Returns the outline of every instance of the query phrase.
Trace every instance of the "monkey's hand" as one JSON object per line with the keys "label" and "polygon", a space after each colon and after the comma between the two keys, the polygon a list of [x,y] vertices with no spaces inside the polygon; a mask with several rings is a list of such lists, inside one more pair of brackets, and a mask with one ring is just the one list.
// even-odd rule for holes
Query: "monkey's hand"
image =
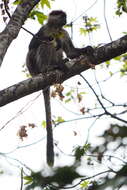
{"label": "monkey's hand", "polygon": [[[90,46],[87,46],[88,47],[82,48],[83,56],[85,54],[86,55],[89,56],[90,63],[91,65],[94,65],[95,68],[95,65],[96,65],[96,60],[94,55],[94,48]],[[93,66],[92,67],[93,67]]]}
{"label": "monkey's hand", "polygon": [[81,49],[83,54],[85,54],[89,56],[93,55],[94,51],[94,48],[90,46],[88,46],[86,47]]}
{"label": "monkey's hand", "polygon": [[59,61],[59,64],[57,64],[55,69],[57,69],[65,73],[68,72],[69,69],[66,63],[70,60],[67,58],[64,59],[62,59],[60,63]]}

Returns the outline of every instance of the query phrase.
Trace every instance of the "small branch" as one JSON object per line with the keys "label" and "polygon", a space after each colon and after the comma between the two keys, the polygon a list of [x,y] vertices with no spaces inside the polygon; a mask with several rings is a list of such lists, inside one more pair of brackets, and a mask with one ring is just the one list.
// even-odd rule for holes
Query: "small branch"
{"label": "small branch", "polygon": [[97,117],[96,117],[94,121],[92,123],[88,128],[88,130],[85,144],[88,144],[90,133],[91,130],[94,125],[100,117],[101,116]]}
{"label": "small branch", "polygon": [[80,75],[90,88],[93,92],[97,99],[99,103],[105,112],[106,114],[107,112],[107,111],[103,104],[99,98],[97,94],[93,88],[83,75],[80,74]]}
{"label": "small branch", "polygon": [[[120,158],[116,156],[105,154],[107,155],[103,155],[103,157],[113,158],[119,161],[120,161],[126,165],[127,163],[126,161],[121,158]],[[98,157],[98,155],[92,154],[86,154],[86,156],[93,157]]]}
{"label": "small branch", "polygon": [[108,25],[107,19],[106,16],[106,1],[104,0],[104,18],[106,25],[106,26],[110,40],[111,42],[112,40],[112,39]]}
{"label": "small branch", "polygon": [[90,88],[96,97],[99,103],[103,109],[106,115],[108,115],[115,119],[116,119],[127,124],[127,121],[123,119],[120,118],[114,114],[110,113],[103,104],[95,91],[88,81],[84,78],[86,77],[82,77],[84,76],[80,74],[80,75]]}
{"label": "small branch", "polygon": [[83,16],[84,14],[85,16],[86,12],[93,8],[95,4],[96,4],[98,0],[95,0],[94,3],[93,3],[82,13],[76,18],[73,20],[72,19],[72,23],[73,23]]}
{"label": "small branch", "polygon": [[[20,164],[20,166],[15,166],[21,168],[21,166],[22,166],[30,172],[32,172],[32,169],[31,169],[26,165],[19,160],[15,158],[9,156],[8,157],[6,153],[4,153],[0,152],[0,156],[4,157],[6,160],[12,160]],[[12,163],[11,164],[12,166]]]}
{"label": "small branch", "polygon": [[5,0],[3,0],[4,4],[4,7],[5,11],[9,18],[11,18],[11,16],[8,10],[7,1]]}
{"label": "small branch", "polygon": [[96,74],[94,71],[95,80],[100,92],[102,99],[103,99],[109,103],[113,106],[115,106],[115,103],[114,103],[106,98],[103,94],[101,89],[100,84],[97,79]]}
{"label": "small branch", "polygon": [[21,185],[20,190],[23,190],[23,168],[21,168]]}
{"label": "small branch", "polygon": [[120,118],[114,114],[112,114],[109,112],[107,112],[107,115],[109,115],[113,118],[127,124],[127,121],[123,119]]}
{"label": "small branch", "polygon": [[[109,169],[111,170],[107,170],[96,174],[89,177],[83,178],[77,183],[75,185],[67,187],[63,187],[63,189],[69,189],[74,188],[81,184],[82,181],[83,183],[83,181],[91,179],[96,177],[100,175],[102,175],[106,173],[112,172],[113,174],[113,170]],[[58,187],[54,185],[50,185],[54,187],[52,188],[56,188],[57,189],[62,187]]]}
{"label": "small branch", "polygon": [[27,103],[26,104],[26,105],[19,110],[15,115],[10,118],[12,119],[10,119],[0,128],[0,132],[2,130],[15,119],[21,115],[31,107],[31,106],[35,101],[41,94],[37,95],[33,100],[31,100]]}

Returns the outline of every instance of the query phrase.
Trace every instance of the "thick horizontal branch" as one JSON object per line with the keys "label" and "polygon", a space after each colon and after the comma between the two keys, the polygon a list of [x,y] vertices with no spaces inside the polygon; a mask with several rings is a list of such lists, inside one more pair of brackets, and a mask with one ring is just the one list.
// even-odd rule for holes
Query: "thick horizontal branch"
{"label": "thick horizontal branch", "polygon": [[126,35],[121,38],[117,40],[107,44],[101,47],[96,49],[95,54],[96,59],[97,57],[97,63],[101,63],[106,61],[111,60],[111,59],[121,55],[127,52],[127,35]]}
{"label": "thick horizontal branch", "polygon": [[[75,59],[71,61],[74,65],[71,67],[67,73],[63,73],[59,71],[54,71],[44,75],[40,75],[33,78],[28,79],[5,89],[1,91],[0,92],[0,106],[3,106],[18,99],[35,92],[45,88],[48,86],[52,85],[55,83],[60,83],[82,72],[91,68],[91,65],[89,57],[80,57],[82,58]],[[105,61],[109,60],[126,52],[127,52],[127,36],[125,36],[111,43],[105,45],[99,48],[95,49],[95,55],[96,65],[97,65]]]}
{"label": "thick horizontal branch", "polygon": [[24,23],[24,22],[27,18],[30,12],[33,8],[40,0],[22,0],[22,3],[18,5],[9,22],[5,28],[1,34],[0,32],[0,64],[1,66],[4,57],[8,48],[11,43],[17,36],[20,30],[20,29]]}

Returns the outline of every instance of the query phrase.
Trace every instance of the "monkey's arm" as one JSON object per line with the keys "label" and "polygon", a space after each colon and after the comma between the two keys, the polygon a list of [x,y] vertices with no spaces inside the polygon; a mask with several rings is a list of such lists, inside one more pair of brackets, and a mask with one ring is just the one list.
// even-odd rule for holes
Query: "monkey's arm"
{"label": "monkey's arm", "polygon": [[71,39],[70,38],[68,33],[64,30],[63,34],[64,33],[62,40],[63,44],[63,49],[65,52],[68,58],[72,59],[81,56],[79,55],[83,55],[85,54],[89,56],[89,55],[93,55],[94,49],[90,46],[88,46],[84,48],[75,48],[73,44]]}

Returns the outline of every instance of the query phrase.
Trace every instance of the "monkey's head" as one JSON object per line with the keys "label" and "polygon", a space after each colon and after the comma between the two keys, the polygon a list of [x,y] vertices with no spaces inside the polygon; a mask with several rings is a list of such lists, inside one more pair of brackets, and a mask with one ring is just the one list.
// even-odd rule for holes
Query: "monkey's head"
{"label": "monkey's head", "polygon": [[56,11],[52,11],[49,15],[48,19],[48,23],[50,26],[51,27],[62,28],[66,23],[66,13],[60,10],[54,10]]}

